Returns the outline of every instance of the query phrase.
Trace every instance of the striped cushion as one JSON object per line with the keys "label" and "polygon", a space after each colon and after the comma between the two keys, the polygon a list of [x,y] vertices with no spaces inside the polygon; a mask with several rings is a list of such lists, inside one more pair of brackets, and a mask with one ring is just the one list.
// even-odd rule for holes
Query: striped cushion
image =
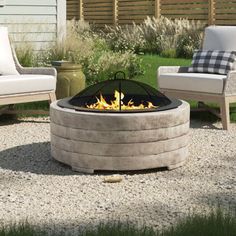
{"label": "striped cushion", "polygon": [[193,58],[192,63],[188,70],[188,72],[208,73],[217,74],[222,74],[226,75],[231,69],[232,71],[233,64],[236,58],[236,51],[211,51],[213,50],[206,51],[202,51],[200,50],[195,52]]}

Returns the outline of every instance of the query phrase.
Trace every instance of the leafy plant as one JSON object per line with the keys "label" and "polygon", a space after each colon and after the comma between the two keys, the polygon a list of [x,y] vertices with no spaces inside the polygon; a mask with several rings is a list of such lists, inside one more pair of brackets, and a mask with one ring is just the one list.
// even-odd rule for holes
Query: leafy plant
{"label": "leafy plant", "polygon": [[[125,71],[128,78],[132,78],[136,75],[142,73],[141,63],[141,59],[137,57],[134,53],[130,51],[120,52],[113,52],[109,47],[106,41],[99,35],[91,30],[86,23],[73,21],[68,23],[67,35],[50,46],[46,55],[43,60],[46,64],[50,64],[53,60],[65,60],[80,64],[82,65],[86,78],[87,84],[91,84],[96,82],[110,78],[117,70],[121,70]],[[87,26],[83,26],[84,23]]]}
{"label": "leafy plant", "polygon": [[[93,39],[91,38],[82,37],[79,33],[82,29],[81,29],[83,24],[82,23],[78,24],[76,21],[72,21],[67,23],[67,31],[66,35],[60,36],[57,39],[57,40],[49,45],[48,49],[46,54],[44,54],[43,61],[49,64],[53,61],[56,60],[67,60],[73,62],[77,62],[81,60],[83,58],[87,58],[91,56],[94,44]],[[84,26],[85,32],[89,31],[88,30],[87,27]]]}
{"label": "leafy plant", "polygon": [[160,54],[160,56],[170,58],[176,58],[177,57],[176,52],[176,50],[174,49],[167,49],[163,50]]}
{"label": "leafy plant", "polygon": [[114,27],[110,26],[105,26],[105,32],[102,31],[102,37],[104,37],[110,46],[110,48],[114,51],[131,51],[137,53],[139,53],[143,51],[145,43],[145,39],[143,37],[142,27],[134,23],[131,25],[127,25],[121,26],[119,25]]}
{"label": "leafy plant", "polygon": [[201,47],[203,40],[203,33],[201,30],[197,29],[186,29],[185,32],[184,32],[178,36],[178,39],[176,45],[176,53],[177,57],[192,58],[194,51],[200,48],[202,48]]}
{"label": "leafy plant", "polygon": [[19,61],[22,66],[29,67],[36,66],[37,64],[37,59],[36,61],[37,56],[38,55],[34,52],[33,47],[30,43],[20,43],[22,44],[18,44],[15,49],[17,57]]}
{"label": "leafy plant", "polygon": [[186,19],[178,19],[172,20],[168,18],[164,17],[157,18],[153,17],[147,17],[142,24],[138,25],[137,24],[120,26],[110,27],[112,26],[107,26],[104,32],[101,34],[106,40],[110,46],[111,49],[115,51],[123,51],[130,50],[134,52],[139,54],[144,53],[151,53],[169,56],[173,55],[178,48],[177,56],[184,56],[189,57],[193,50],[201,44],[201,39],[202,33],[204,26],[201,22],[197,21],[190,21]]}
{"label": "leafy plant", "polygon": [[135,55],[129,52],[122,53],[118,52],[105,51],[101,52],[102,51],[97,51],[97,56],[95,53],[94,57],[89,58],[89,59],[86,66],[84,66],[85,70],[84,71],[88,80],[87,80],[89,84],[108,79],[112,78],[115,72],[121,70],[125,72],[127,77],[130,78],[134,77],[135,75],[140,74],[142,69],[141,66],[141,59],[139,58]]}

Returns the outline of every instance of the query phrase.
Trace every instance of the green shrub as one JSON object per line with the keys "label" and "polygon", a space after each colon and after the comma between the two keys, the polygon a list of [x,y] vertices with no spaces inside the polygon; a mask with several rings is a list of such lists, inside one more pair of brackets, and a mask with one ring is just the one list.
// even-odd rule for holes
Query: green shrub
{"label": "green shrub", "polygon": [[188,58],[192,58],[194,51],[201,48],[203,40],[203,31],[199,29],[195,29],[189,28],[191,29],[186,29],[183,33],[179,35],[177,40],[176,47],[176,56],[179,57]]}
{"label": "green shrub", "polygon": [[121,70],[125,72],[127,78],[132,78],[136,75],[141,73],[141,59],[139,58],[135,55],[129,52],[119,53],[121,52],[101,51],[97,51],[95,55],[87,60],[85,65],[84,61],[82,63],[84,67],[84,71],[87,79],[87,82],[90,84],[98,82],[104,80],[109,79],[113,77],[115,72]]}
{"label": "green shrub", "polygon": [[143,36],[142,28],[134,23],[132,24],[134,25],[129,25],[119,26],[121,25],[115,26],[106,26],[105,28],[105,32],[102,31],[101,36],[102,34],[102,37],[106,39],[106,40],[110,46],[111,50],[118,52],[121,51],[131,51],[135,53],[139,53],[143,52],[145,43],[145,40]]}
{"label": "green shrub", "polygon": [[17,57],[19,61],[22,66],[29,67],[36,66],[37,64],[37,55],[35,51],[34,53],[33,46],[29,43],[22,43],[18,45],[17,45],[15,49]]}
{"label": "green shrub", "polygon": [[141,63],[141,59],[136,55],[132,52],[128,51],[122,52],[113,52],[109,47],[106,41],[97,34],[87,27],[83,27],[83,22],[78,23],[74,21],[68,23],[67,34],[62,40],[60,39],[55,43],[51,45],[44,56],[44,61],[48,64],[55,60],[66,60],[81,64],[86,77],[87,84],[91,84],[96,82],[110,78],[118,70],[125,71],[128,78],[132,78],[136,75],[142,73]]}
{"label": "green shrub", "polygon": [[[198,49],[201,43],[202,33],[204,26],[201,22],[197,21],[190,21],[186,19],[178,19],[172,20],[168,18],[164,17],[157,18],[153,17],[147,17],[142,24],[138,25],[137,24],[120,26],[112,27],[108,25],[102,35],[106,40],[112,50],[117,51],[123,51],[130,50],[138,54],[143,53],[151,53],[169,56],[175,56],[174,52],[178,49],[177,56],[185,57],[189,57],[194,49]],[[185,36],[186,40],[182,40]]]}
{"label": "green shrub", "polygon": [[176,22],[165,17],[161,17],[158,19],[154,17],[150,18],[151,17],[147,17],[147,18],[142,25],[142,30],[145,40],[145,51],[148,52],[160,54],[162,51],[175,49],[176,37],[177,34],[179,30],[178,27],[180,26]]}
{"label": "green shrub", "polygon": [[[144,50],[146,52],[158,53],[158,54],[169,57],[173,56],[184,57],[188,57],[194,50],[199,48],[201,44],[202,40],[202,34],[204,26],[201,22],[197,21],[190,21],[186,19],[176,19],[172,20],[168,18],[164,17],[160,17],[159,19],[147,17],[147,18],[141,26],[146,43]],[[182,41],[183,37],[189,38],[183,42]],[[181,49],[181,44],[183,46]]]}
{"label": "green shrub", "polygon": [[167,49],[163,50],[160,54],[160,56],[170,58],[176,58],[177,57],[176,52],[176,50],[174,49]]}
{"label": "green shrub", "polygon": [[88,29],[84,26],[83,28],[82,25],[84,24],[74,21],[70,21],[72,22],[68,22],[66,35],[62,37],[59,36],[56,41],[50,44],[47,50],[47,51],[43,56],[43,61],[48,64],[51,64],[52,61],[59,60],[67,60],[73,62],[77,62],[83,59],[83,58],[87,58],[91,56],[93,52],[92,52],[94,45],[94,43],[93,38],[85,38],[77,31],[83,31],[84,28],[84,34],[88,32]]}

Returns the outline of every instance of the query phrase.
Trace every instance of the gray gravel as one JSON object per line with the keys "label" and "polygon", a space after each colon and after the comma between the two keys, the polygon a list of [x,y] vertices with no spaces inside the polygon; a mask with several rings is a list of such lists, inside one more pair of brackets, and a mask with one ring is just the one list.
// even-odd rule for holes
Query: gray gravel
{"label": "gray gravel", "polygon": [[236,206],[236,125],[234,124],[232,130],[228,132],[220,129],[221,124],[216,123],[213,128],[207,124],[203,124],[198,121],[192,121],[191,130],[190,158],[185,166],[171,171],[145,171],[133,173],[119,173],[124,180],[119,183],[103,183],[103,177],[109,173],[99,173],[95,175],[86,175],[73,172],[70,168],[51,159],[50,154],[50,131],[48,118],[27,118],[17,122],[0,121],[0,223],[18,222],[26,220],[35,225],[44,226],[49,230],[55,227],[60,230],[70,229],[71,231],[79,229],[90,224],[94,225],[101,221],[117,219],[126,220],[159,228],[169,226],[192,211],[197,212],[208,211],[212,205],[219,203],[227,208],[229,204]]}

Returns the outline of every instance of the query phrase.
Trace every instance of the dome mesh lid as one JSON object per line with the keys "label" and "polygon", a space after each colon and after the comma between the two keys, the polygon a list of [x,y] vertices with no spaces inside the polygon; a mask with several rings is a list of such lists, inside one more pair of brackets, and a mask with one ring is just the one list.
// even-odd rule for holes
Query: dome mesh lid
{"label": "dome mesh lid", "polygon": [[62,107],[72,108],[76,110],[99,112],[132,112],[165,110],[175,108],[181,104],[180,100],[172,99],[167,97],[156,89],[144,83],[132,80],[117,78],[119,74],[124,75],[124,72],[117,72],[114,79],[101,82],[90,86],[83,90],[73,97],[65,99],[59,101],[58,105]]}

